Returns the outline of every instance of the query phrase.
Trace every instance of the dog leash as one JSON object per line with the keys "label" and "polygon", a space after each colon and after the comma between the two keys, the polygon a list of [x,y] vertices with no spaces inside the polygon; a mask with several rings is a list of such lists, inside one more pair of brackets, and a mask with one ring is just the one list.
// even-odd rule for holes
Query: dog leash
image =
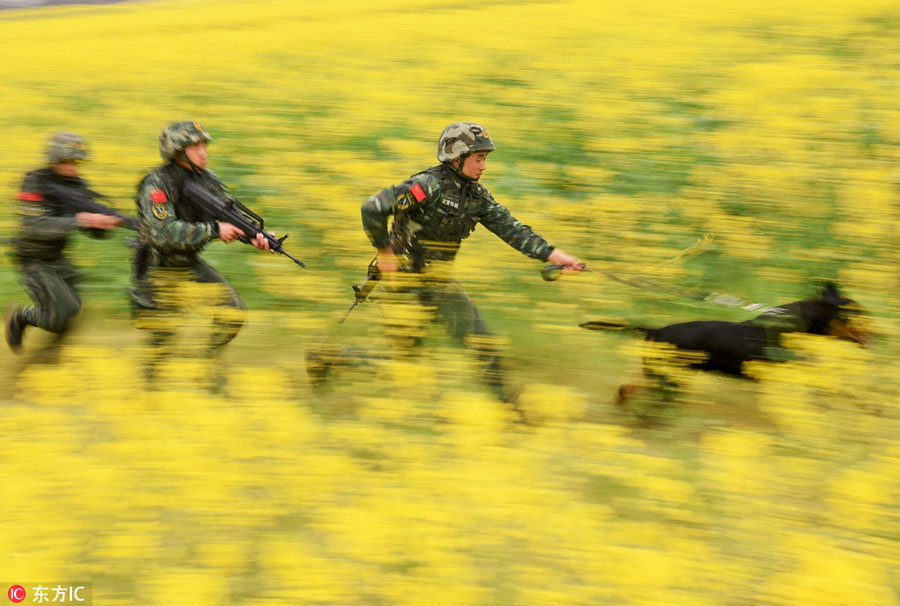
{"label": "dog leash", "polygon": [[[671,295],[687,298],[696,301],[710,304],[762,313],[783,313],[783,308],[756,302],[729,294],[695,289],[686,289],[663,284],[643,278],[626,276],[601,269],[600,274],[614,281],[634,287],[657,292],[664,292]],[[696,242],[663,263],[668,264],[698,255],[708,248],[714,240],[714,234],[706,233]],[[549,265],[541,269],[541,276],[546,281],[555,281],[563,275],[564,266],[558,265]],[[591,271],[585,268],[581,271]]]}
{"label": "dog leash", "polygon": [[[625,276],[608,271],[602,270],[599,273],[614,281],[634,287],[678,296],[701,302],[763,313],[779,313],[782,308],[752,301],[729,294],[693,289],[684,289],[661,284],[642,278]],[[546,281],[556,281],[562,276],[565,266],[559,265],[549,265],[541,269],[542,278]],[[584,268],[585,272],[590,271]]]}
{"label": "dog leash", "polygon": [[673,295],[684,297],[692,300],[721,306],[741,309],[761,313],[780,313],[784,311],[781,307],[771,306],[735,296],[728,293],[723,293],[694,289],[685,289],[663,285],[641,278],[631,278],[605,271],[601,271],[603,275],[610,279],[620,283],[647,290],[663,291]]}

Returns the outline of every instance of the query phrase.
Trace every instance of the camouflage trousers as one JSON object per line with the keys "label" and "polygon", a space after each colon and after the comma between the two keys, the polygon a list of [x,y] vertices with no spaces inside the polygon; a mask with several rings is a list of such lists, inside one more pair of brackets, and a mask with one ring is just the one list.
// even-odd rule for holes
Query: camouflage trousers
{"label": "camouflage trousers", "polygon": [[482,380],[500,400],[507,401],[512,397],[504,379],[502,356],[502,347],[499,339],[489,331],[477,308],[468,297],[461,285],[452,279],[413,290],[420,305],[431,312],[436,320],[445,325],[447,334],[456,342],[472,350],[478,358]]}
{"label": "camouflage trousers", "polygon": [[[447,334],[458,344],[465,346],[477,356],[482,381],[501,401],[515,403],[516,390],[510,389],[506,380],[500,339],[490,332],[476,307],[469,298],[460,284],[453,280],[429,280],[421,284],[421,274],[399,273],[397,277],[412,283],[394,288],[387,288],[380,297],[383,316],[383,330],[391,348],[391,354],[396,357],[412,355],[416,347],[420,345],[428,326],[435,321],[444,325]],[[352,348],[352,355],[358,358],[376,357],[366,351]]]}
{"label": "camouflage trousers", "polygon": [[131,292],[136,314],[138,328],[148,330],[151,336],[150,343],[159,358],[173,352],[175,337],[182,333],[194,333],[193,345],[188,345],[191,354],[209,355],[228,343],[237,335],[243,324],[246,307],[240,297],[225,278],[211,266],[198,258],[187,267],[164,267],[150,266],[142,273],[137,288]]}
{"label": "camouflage trousers", "polygon": [[78,314],[81,308],[81,299],[76,287],[78,280],[78,271],[64,256],[54,260],[22,259],[22,284],[34,304],[23,310],[25,320],[29,324],[57,334],[62,334],[69,328],[71,319]]}

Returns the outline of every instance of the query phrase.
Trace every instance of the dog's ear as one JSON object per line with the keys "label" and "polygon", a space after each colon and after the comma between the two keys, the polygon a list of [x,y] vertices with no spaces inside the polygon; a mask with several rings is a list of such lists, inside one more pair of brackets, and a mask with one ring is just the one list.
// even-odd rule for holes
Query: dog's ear
{"label": "dog's ear", "polygon": [[821,285],[818,297],[824,301],[837,307],[839,307],[844,299],[841,294],[835,282],[828,280]]}
{"label": "dog's ear", "polygon": [[821,313],[825,314],[822,319],[829,316],[847,321],[850,316],[864,313],[864,308],[858,303],[852,299],[847,297],[840,293],[836,284],[832,281],[828,281],[823,284],[816,306]]}

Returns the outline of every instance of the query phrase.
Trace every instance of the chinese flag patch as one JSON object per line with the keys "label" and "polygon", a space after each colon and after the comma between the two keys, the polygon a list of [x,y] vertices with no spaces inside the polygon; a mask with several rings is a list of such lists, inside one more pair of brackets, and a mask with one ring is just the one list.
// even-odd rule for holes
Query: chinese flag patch
{"label": "chinese flag patch", "polygon": [[18,194],[17,198],[20,200],[30,202],[39,202],[45,200],[42,194],[34,192],[27,192],[23,191]]}
{"label": "chinese flag patch", "polygon": [[426,198],[426,194],[421,186],[417,183],[411,187],[411,191],[417,202],[422,202]]}
{"label": "chinese flag patch", "polygon": [[150,197],[153,203],[160,204],[164,204],[167,202],[167,198],[165,192],[161,190],[154,190],[150,192]]}

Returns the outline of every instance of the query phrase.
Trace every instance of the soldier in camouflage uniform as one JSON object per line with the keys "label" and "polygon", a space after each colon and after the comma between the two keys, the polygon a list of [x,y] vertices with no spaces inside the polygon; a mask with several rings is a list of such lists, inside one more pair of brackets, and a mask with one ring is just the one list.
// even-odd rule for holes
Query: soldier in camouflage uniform
{"label": "soldier in camouflage uniform", "polygon": [[34,303],[31,307],[11,305],[6,314],[6,341],[14,352],[20,351],[24,329],[32,325],[62,336],[69,327],[71,319],[80,311],[81,301],[77,290],[78,272],[63,253],[71,233],[76,230],[85,231],[94,237],[101,237],[122,224],[122,218],[94,212],[76,212],[71,206],[77,198],[92,199],[100,195],[88,189],[85,181],[79,177],[80,163],[89,158],[83,139],[75,133],[60,132],[50,137],[47,158],[48,166],[28,173],[18,195],[21,213],[21,230],[16,241],[16,256],[21,263],[23,286]]}
{"label": "soldier in camouflage uniform", "polygon": [[[198,122],[183,121],[170,124],[159,135],[160,154],[166,163],[145,176],[138,186],[137,204],[141,221],[140,242],[135,258],[135,271],[138,287],[131,292],[141,327],[150,329],[159,354],[164,355],[177,326],[180,312],[185,303],[180,286],[186,283],[210,285],[188,295],[203,298],[199,303],[211,305],[214,311],[214,326],[207,351],[215,350],[231,341],[242,327],[245,307],[241,299],[224,277],[200,258],[199,254],[209,242],[219,239],[227,243],[246,234],[232,224],[217,221],[194,204],[184,193],[184,186],[190,179],[214,195],[222,197],[228,189],[215,173],[207,169],[207,143],[212,138]],[[268,242],[260,233],[251,243],[260,250],[269,250]]]}
{"label": "soldier in camouflage uniform", "polygon": [[[457,122],[446,127],[439,138],[437,157],[440,164],[414,175],[402,183],[383,190],[367,199],[362,206],[363,229],[378,252],[377,264],[384,274],[398,271],[424,276],[419,285],[411,288],[420,304],[433,310],[437,317],[447,324],[448,331],[454,339],[476,349],[483,367],[483,378],[502,400],[513,403],[517,395],[505,386],[498,348],[475,307],[459,284],[447,278],[438,268],[452,262],[463,239],[467,238],[479,222],[518,251],[530,257],[580,271],[585,267],[575,258],[552,246],[529,227],[516,220],[504,206],[496,202],[479,180],[485,168],[486,156],[495,149],[488,132],[483,126],[470,122]],[[320,375],[323,365],[314,357],[311,370]],[[389,231],[388,218],[392,216],[394,220]]]}

